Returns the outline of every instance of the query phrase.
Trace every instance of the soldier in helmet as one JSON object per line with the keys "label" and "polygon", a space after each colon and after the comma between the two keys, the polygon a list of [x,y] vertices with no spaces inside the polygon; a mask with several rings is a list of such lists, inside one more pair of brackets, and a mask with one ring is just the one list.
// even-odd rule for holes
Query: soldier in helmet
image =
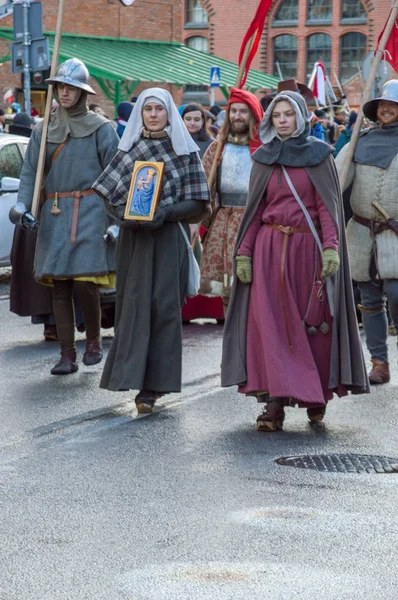
{"label": "soldier in helmet", "polygon": [[37,222],[30,211],[40,148],[42,124],[38,125],[32,134],[23,165],[17,204],[11,209],[10,218],[16,225],[28,229],[38,228],[34,267],[34,276],[38,282],[53,288],[53,307],[61,350],[60,359],[50,372],[55,375],[71,374],[78,370],[74,337],[75,321],[72,294],[77,292],[84,319],[87,339],[83,362],[88,366],[102,361],[102,351],[100,332],[100,287],[113,287],[115,270],[114,249],[104,241],[108,223],[104,202],[90,187],[106,167],[117,151],[118,137],[109,120],[89,110],[87,106],[87,95],[95,93],[89,84],[89,72],[82,61],[72,58],[61,64],[54,77],[46,80],[54,85],[54,94],[58,104],[49,124],[46,151],[45,178],[39,217]]}
{"label": "soldier in helmet", "polygon": [[[388,322],[384,298],[387,297],[391,318],[396,328],[398,328],[398,236],[380,212],[375,208],[374,203],[380,203],[393,219],[398,219],[398,204],[397,200],[398,180],[398,80],[392,80],[383,85],[382,96],[366,103],[363,108],[365,117],[377,124],[372,128],[364,131],[359,139],[350,168],[345,187],[353,185],[351,196],[352,217],[348,224],[347,234],[352,276],[359,284],[362,302],[362,318],[366,336],[367,346],[371,356],[373,366],[369,374],[370,384],[381,384],[390,381],[390,376],[387,346]],[[337,158],[337,166],[341,170],[348,149],[348,145],[342,149]]]}

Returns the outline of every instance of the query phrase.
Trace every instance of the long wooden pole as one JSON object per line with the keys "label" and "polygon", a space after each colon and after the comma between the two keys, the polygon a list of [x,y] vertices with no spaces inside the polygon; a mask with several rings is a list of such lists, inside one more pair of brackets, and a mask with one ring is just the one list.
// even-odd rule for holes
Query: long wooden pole
{"label": "long wooden pole", "polygon": [[[222,151],[225,141],[225,133],[228,126],[226,117],[224,121],[223,125],[220,131],[215,154],[208,180],[208,184],[210,189],[211,190],[215,182],[218,164]],[[235,85],[235,87],[240,87],[249,55],[256,37],[255,33],[248,41],[245,48],[242,59],[239,69]]]}
{"label": "long wooden pole", "polygon": [[[41,140],[33,197],[31,212],[37,220],[39,212],[40,198],[44,172],[46,153],[48,127],[50,121],[53,96],[53,87],[50,83],[48,88]],[[58,13],[52,60],[50,73],[50,77],[54,77],[58,66],[59,55],[61,39],[65,0],[59,0]]]}
{"label": "long wooden pole", "polygon": [[[334,72],[334,76],[340,91],[341,95],[341,97],[345,96],[344,90],[337,76],[336,72]],[[351,112],[351,111],[350,107],[346,98],[344,98],[344,104],[348,111]],[[362,88],[362,93],[363,91],[363,86]]]}
{"label": "long wooden pole", "polygon": [[365,88],[358,113],[357,121],[356,121],[347,153],[340,174],[340,181],[342,189],[344,191],[350,165],[354,154],[361,130],[364,115],[363,112],[363,105],[370,99],[373,86],[384,51],[388,40],[395,23],[398,16],[398,2],[396,1],[393,7],[382,37],[379,44]]}

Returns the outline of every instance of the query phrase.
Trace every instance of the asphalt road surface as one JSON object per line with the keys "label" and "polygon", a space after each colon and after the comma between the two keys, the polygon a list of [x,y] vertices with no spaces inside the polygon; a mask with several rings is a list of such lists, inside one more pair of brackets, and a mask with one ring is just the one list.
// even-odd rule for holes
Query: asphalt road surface
{"label": "asphalt road surface", "polygon": [[[76,375],[55,378],[48,373],[58,357],[58,345],[41,341],[42,328],[8,312],[7,284],[0,285],[0,600],[359,600],[397,600],[398,472],[384,473],[328,472],[282,466],[274,461],[283,456],[345,454],[385,456],[395,459],[398,471],[398,376],[396,338],[390,338],[393,377],[390,384],[373,389],[371,395],[331,401],[325,423],[313,429],[308,424],[304,410],[288,409],[284,433],[258,433],[254,425],[260,408],[255,401],[219,387],[219,367],[223,327],[213,324],[192,324],[184,328],[183,392],[161,399],[155,415],[137,418],[131,393],[110,393],[98,388],[102,365],[88,368],[82,365]],[[83,337],[79,334],[80,363],[84,347]],[[112,339],[105,338],[106,351]]]}

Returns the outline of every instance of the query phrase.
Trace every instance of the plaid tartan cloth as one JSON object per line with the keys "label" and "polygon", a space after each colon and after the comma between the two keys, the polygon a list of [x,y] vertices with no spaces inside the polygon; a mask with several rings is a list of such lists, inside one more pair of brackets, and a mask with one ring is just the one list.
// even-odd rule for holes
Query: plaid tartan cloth
{"label": "plaid tartan cloth", "polygon": [[159,203],[160,207],[180,202],[186,200],[201,200],[206,202],[210,201],[209,190],[205,174],[197,152],[187,155],[177,156],[172,147],[170,138],[150,139],[142,137],[132,148],[129,152],[119,151],[92,187],[115,207],[126,204],[135,161],[164,162],[165,166]]}

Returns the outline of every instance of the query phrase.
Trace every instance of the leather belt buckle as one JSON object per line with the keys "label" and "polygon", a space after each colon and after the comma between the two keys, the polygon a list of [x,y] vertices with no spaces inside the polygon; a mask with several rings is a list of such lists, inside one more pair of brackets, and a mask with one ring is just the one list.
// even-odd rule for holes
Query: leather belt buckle
{"label": "leather belt buckle", "polygon": [[292,235],[294,232],[294,228],[291,226],[285,226],[279,225],[278,228],[278,230],[288,236]]}

